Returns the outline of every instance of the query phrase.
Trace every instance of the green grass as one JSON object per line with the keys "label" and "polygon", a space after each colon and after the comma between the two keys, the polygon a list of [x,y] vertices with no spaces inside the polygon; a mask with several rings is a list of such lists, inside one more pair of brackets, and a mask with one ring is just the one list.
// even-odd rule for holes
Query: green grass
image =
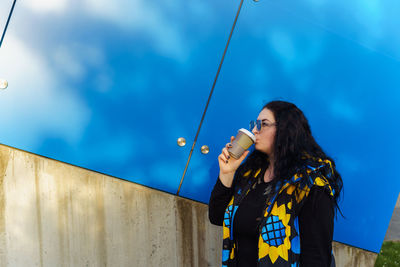
{"label": "green grass", "polygon": [[397,242],[387,241],[383,243],[380,253],[378,255],[375,265],[375,267],[399,267],[400,265],[400,242]]}

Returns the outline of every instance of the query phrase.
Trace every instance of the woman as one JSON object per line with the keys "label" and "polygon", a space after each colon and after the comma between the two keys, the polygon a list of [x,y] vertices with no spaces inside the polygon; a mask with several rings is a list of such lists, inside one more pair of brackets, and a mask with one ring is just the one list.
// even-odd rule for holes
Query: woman
{"label": "woman", "polygon": [[325,154],[313,137],[307,120],[301,110],[291,103],[280,101],[274,101],[265,105],[259,114],[257,121],[251,123],[252,131],[256,138],[255,149],[243,164],[241,164],[249,153],[247,150],[238,160],[230,157],[227,149],[232,145],[227,143],[218,157],[220,172],[209,201],[209,218],[212,224],[223,225],[223,237],[222,266],[330,266],[333,260],[332,253],[333,223],[335,213],[338,208],[338,197],[342,188],[342,178],[336,170],[334,161]]}

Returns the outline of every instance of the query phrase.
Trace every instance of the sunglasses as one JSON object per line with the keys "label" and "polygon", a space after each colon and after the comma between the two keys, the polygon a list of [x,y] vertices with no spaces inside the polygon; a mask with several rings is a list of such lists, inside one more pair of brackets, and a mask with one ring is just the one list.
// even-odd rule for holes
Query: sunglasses
{"label": "sunglasses", "polygon": [[264,120],[253,120],[251,121],[250,122],[250,131],[254,129],[254,127],[257,127],[257,131],[261,131],[262,127],[267,127],[276,126],[276,123],[273,123],[267,122]]}

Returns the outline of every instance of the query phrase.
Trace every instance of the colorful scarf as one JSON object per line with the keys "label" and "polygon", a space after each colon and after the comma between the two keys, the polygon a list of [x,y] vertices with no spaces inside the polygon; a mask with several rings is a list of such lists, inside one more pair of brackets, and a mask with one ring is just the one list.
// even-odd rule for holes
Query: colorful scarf
{"label": "colorful scarf", "polygon": [[[334,197],[334,191],[330,185],[329,180],[333,174],[332,163],[328,160],[317,159],[318,167],[306,166],[305,171],[299,172],[289,179],[282,182],[277,182],[273,193],[266,204],[263,217],[259,229],[258,256],[258,266],[298,266],[300,251],[300,236],[298,218],[299,211],[313,186],[317,186],[325,188]],[[235,259],[236,247],[233,235],[233,223],[235,214],[239,206],[240,202],[247,194],[257,179],[253,179],[249,176],[254,171],[250,170],[243,175],[248,180],[245,186],[235,189],[235,193],[228,205],[224,214],[223,229],[223,238],[222,267],[235,266]],[[260,174],[261,170],[259,169],[252,176],[255,178]]]}

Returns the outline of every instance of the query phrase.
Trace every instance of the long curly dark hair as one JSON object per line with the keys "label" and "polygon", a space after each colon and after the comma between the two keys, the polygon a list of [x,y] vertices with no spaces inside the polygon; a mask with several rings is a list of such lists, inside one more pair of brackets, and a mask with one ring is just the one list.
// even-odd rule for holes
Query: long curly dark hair
{"label": "long curly dark hair", "polygon": [[[329,160],[333,169],[333,173],[328,180],[334,192],[334,199],[336,210],[338,210],[338,199],[343,186],[343,182],[341,176],[337,170],[334,161],[324,153],[323,149],[319,146],[312,135],[308,121],[301,110],[295,104],[283,101],[273,101],[266,104],[262,109],[269,109],[274,115],[276,123],[276,130],[274,142],[273,156],[274,160],[274,181],[281,180],[285,180],[290,178],[300,170],[304,170],[304,166],[316,164],[315,159]],[[248,157],[238,170],[242,174],[250,169],[255,170],[261,169],[262,174],[268,169],[270,163],[268,155],[255,149]]]}

